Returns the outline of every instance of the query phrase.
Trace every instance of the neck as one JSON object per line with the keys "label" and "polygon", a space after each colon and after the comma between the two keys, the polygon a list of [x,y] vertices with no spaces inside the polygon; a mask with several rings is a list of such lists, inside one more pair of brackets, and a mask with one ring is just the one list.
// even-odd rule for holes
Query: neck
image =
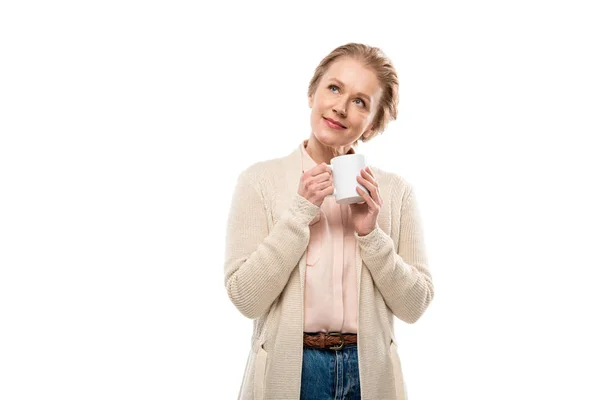
{"label": "neck", "polygon": [[336,147],[334,146],[327,146],[320,143],[312,133],[305,147],[307,152],[314,161],[318,164],[325,162],[326,164],[330,164],[332,158],[342,155],[349,154],[354,154],[355,152],[352,144],[345,146]]}

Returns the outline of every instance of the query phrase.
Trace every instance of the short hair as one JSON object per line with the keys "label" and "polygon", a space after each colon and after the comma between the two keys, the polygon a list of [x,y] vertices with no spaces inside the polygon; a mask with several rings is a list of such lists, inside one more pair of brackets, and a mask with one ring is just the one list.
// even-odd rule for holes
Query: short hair
{"label": "short hair", "polygon": [[[398,110],[398,91],[399,85],[397,73],[390,59],[378,48],[359,43],[349,43],[336,48],[325,57],[316,68],[308,88],[308,96],[313,96],[321,79],[333,62],[343,57],[350,57],[359,61],[363,62],[366,67],[373,70],[382,88],[382,94],[379,105],[373,120],[373,128],[374,134],[367,139],[362,136],[358,139],[363,142],[367,142],[384,131],[389,121],[396,119]],[[357,140],[354,144],[359,144]]]}

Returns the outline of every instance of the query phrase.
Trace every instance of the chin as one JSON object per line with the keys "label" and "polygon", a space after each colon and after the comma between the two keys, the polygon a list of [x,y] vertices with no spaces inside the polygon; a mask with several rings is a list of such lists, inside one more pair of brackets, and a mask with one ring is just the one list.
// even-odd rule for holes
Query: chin
{"label": "chin", "polygon": [[338,146],[343,146],[347,145],[348,140],[346,135],[325,130],[323,131],[313,131],[317,140],[326,145],[335,146],[340,147]]}
{"label": "chin", "polygon": [[338,145],[339,138],[336,138],[332,133],[328,132],[323,132],[315,131],[315,136],[318,141],[324,145],[330,146],[334,146]]}
{"label": "chin", "polygon": [[315,137],[320,140],[326,140],[331,137],[331,134],[329,132],[325,132],[322,130],[313,130]]}

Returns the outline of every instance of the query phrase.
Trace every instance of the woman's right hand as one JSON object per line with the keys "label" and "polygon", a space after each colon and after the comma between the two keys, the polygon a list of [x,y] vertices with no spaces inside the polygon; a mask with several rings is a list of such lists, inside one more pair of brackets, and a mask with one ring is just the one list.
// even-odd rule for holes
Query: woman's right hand
{"label": "woman's right hand", "polygon": [[302,175],[297,193],[312,203],[320,207],[327,195],[333,194],[334,190],[332,173],[331,168],[324,162],[308,170]]}

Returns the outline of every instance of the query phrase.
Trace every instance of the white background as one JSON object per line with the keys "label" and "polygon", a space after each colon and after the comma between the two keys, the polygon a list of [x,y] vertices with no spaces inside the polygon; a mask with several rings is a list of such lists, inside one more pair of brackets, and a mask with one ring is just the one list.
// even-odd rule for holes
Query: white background
{"label": "white background", "polygon": [[592,1],[461,1],[399,2],[392,6],[374,2],[229,3],[113,1],[93,2],[2,2],[0,16],[0,399],[233,399],[237,396],[250,344],[252,324],[228,300],[223,281],[225,225],[237,174],[254,162],[290,154],[310,133],[306,88],[318,61],[337,46],[354,40],[382,48],[392,58],[400,77],[400,115],[382,136],[359,148],[372,165],[400,174],[414,185],[419,201],[436,293],[430,308],[414,326],[396,320],[400,352],[410,400],[463,399],[600,399],[598,304],[600,197],[598,193],[600,80],[598,8]]}

